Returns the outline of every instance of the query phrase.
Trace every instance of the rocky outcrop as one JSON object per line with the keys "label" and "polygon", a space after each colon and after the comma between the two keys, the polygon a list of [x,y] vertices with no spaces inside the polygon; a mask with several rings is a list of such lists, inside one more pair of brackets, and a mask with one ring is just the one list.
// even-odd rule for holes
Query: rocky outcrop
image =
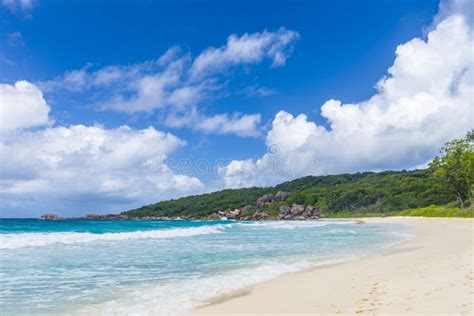
{"label": "rocky outcrop", "polygon": [[290,206],[284,205],[280,207],[280,214],[285,215],[289,215],[291,211],[291,210]]}
{"label": "rocky outcrop", "polygon": [[[290,206],[284,205],[280,207],[278,219],[283,220],[312,220],[319,219],[321,215],[320,211],[315,207],[311,205],[294,204]],[[223,211],[219,211],[208,216],[207,219],[214,220],[225,218],[235,220],[250,220],[255,221],[276,219],[262,209],[257,209],[254,213],[249,215],[248,212],[253,209],[249,207],[243,207],[245,208],[232,210],[228,209]]]}
{"label": "rocky outcrop", "polygon": [[278,191],[275,195],[273,199],[273,201],[284,201],[288,198],[290,194],[287,192],[282,191]]}
{"label": "rocky outcrop", "polygon": [[315,207],[311,205],[307,205],[306,207],[305,205],[305,209],[303,213],[303,216],[307,217],[311,217],[311,216],[315,215],[316,208]]}
{"label": "rocky outcrop", "polygon": [[279,202],[284,201],[288,198],[290,194],[287,192],[282,191],[278,191],[275,195],[271,194],[266,194],[261,197],[257,199],[256,203],[257,205],[257,209],[261,209],[263,208],[267,205],[272,202]]}
{"label": "rocky outcrop", "polygon": [[220,216],[216,213],[214,213],[212,214],[207,217],[207,219],[212,220],[219,220],[220,218]]}
{"label": "rocky outcrop", "polygon": [[[228,209],[214,213],[206,218],[212,220],[225,218],[235,220],[267,220],[276,219],[274,215],[272,216],[268,213],[264,211],[265,207],[270,203],[275,202],[282,202],[288,199],[290,194],[284,191],[280,191],[275,194],[266,194],[257,199],[256,206],[250,205],[245,206],[240,209],[233,209],[235,210]],[[315,207],[311,205],[294,204],[290,206],[286,205],[282,205],[279,210],[279,215],[277,219],[284,220],[311,220],[318,219],[321,215],[319,210]],[[268,208],[272,209],[274,206]]]}
{"label": "rocky outcrop", "polygon": [[279,219],[286,220],[300,220],[319,219],[321,215],[320,211],[312,205],[293,204],[292,206],[280,206],[280,212]]}
{"label": "rocky outcrop", "polygon": [[242,212],[240,209],[236,209],[232,210],[228,209],[229,210],[221,211],[220,211],[217,213],[220,218],[225,217],[228,219],[232,219],[236,220],[240,219]]}
{"label": "rocky outcrop", "polygon": [[248,206],[244,206],[242,209],[242,212],[247,212],[256,210],[256,207],[253,205],[246,205]]}
{"label": "rocky outcrop", "polygon": [[290,211],[291,215],[295,216],[300,215],[305,211],[305,205],[295,204],[294,203],[291,207]]}
{"label": "rocky outcrop", "polygon": [[41,215],[40,219],[45,220],[60,220],[64,219],[64,218],[58,215],[54,214],[43,214],[45,215]]}
{"label": "rocky outcrop", "polygon": [[256,203],[257,205],[257,209],[261,209],[265,207],[267,204],[272,202],[274,197],[273,194],[266,194],[261,197],[257,199]]}
{"label": "rocky outcrop", "polygon": [[260,210],[257,210],[252,217],[251,220],[266,220],[270,219],[270,217],[267,213]]}

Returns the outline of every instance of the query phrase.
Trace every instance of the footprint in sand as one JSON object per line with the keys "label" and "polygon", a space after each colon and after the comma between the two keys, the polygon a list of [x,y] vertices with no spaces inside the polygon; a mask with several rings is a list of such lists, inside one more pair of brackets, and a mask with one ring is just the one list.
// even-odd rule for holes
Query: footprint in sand
{"label": "footprint in sand", "polygon": [[[361,306],[358,306],[359,310],[356,310],[355,314],[368,313],[372,313],[372,314],[377,311],[377,307],[383,305],[383,304],[379,302],[379,297],[380,293],[379,292],[379,288],[380,282],[374,282],[371,288],[369,293],[369,297],[362,298],[358,303]],[[381,292],[384,293],[386,292]]]}

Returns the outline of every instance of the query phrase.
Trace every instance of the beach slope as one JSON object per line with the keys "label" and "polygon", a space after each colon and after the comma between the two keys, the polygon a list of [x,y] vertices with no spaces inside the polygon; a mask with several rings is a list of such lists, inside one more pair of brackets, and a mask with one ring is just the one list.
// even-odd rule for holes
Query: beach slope
{"label": "beach slope", "polygon": [[472,315],[474,298],[473,259],[474,219],[390,217],[392,218],[366,218],[363,222],[372,223],[392,223],[412,225],[416,234],[415,238],[400,245],[382,255],[345,263],[316,268],[312,270],[284,275],[276,279],[259,284],[228,296],[217,298],[193,312],[193,315],[225,315],[248,314],[260,315],[297,314],[453,314]]}

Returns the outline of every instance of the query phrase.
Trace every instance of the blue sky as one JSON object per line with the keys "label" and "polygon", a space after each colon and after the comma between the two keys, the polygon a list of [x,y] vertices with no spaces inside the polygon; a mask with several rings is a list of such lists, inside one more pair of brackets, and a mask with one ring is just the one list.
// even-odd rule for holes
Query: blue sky
{"label": "blue sky", "polygon": [[[444,141],[461,135],[470,127],[468,122],[455,127],[450,124],[434,138],[422,142],[409,139],[420,131],[432,135],[430,130],[422,130],[427,124],[421,120],[402,128],[410,114],[403,113],[393,122],[389,116],[374,117],[366,101],[376,96],[373,107],[397,113],[403,106],[400,100],[419,100],[418,96],[433,90],[432,86],[422,85],[408,97],[394,90],[408,73],[416,83],[428,78],[422,73],[413,75],[404,59],[415,63],[431,50],[436,51],[435,62],[441,62],[444,52],[427,38],[445,23],[449,31],[465,28],[468,40],[472,38],[470,16],[461,10],[467,1],[445,1],[441,7],[438,1],[159,1],[28,1],[2,0],[0,8],[0,81],[10,101],[25,89],[36,89],[42,93],[35,112],[25,107],[15,117],[29,113],[38,120],[9,128],[2,136],[4,143],[17,148],[35,138],[40,161],[29,163],[22,175],[6,170],[1,187],[6,203],[1,210],[4,216],[23,216],[53,209],[68,215],[82,212],[84,205],[96,212],[119,210],[162,199],[230,187],[271,184],[304,175],[373,170],[411,168],[424,165]],[[89,163],[116,146],[117,129],[124,124],[135,134],[150,127],[178,139],[158,151],[146,153],[139,143],[127,153],[129,160],[112,171],[106,171]],[[127,185],[137,185],[121,167],[136,171],[156,155],[164,157],[169,178],[158,180],[176,183],[172,187],[140,182],[146,189],[146,196],[137,192],[124,198]],[[99,128],[98,133],[110,133],[96,150],[82,152],[99,141],[79,145],[62,157],[64,150],[48,147],[51,142],[70,142],[60,128],[69,129],[80,125]],[[265,156],[273,142],[286,158],[318,161],[318,168],[293,172],[255,172],[258,165],[267,165],[270,158]],[[65,174],[75,174],[69,166],[80,167],[92,170],[87,180],[95,179],[103,185],[89,191],[73,186],[65,191],[50,189],[74,178],[59,179]],[[197,174],[195,165],[189,168],[177,168],[175,163],[187,158],[194,163],[200,158],[212,161],[225,158],[229,165],[217,172]],[[372,146],[358,152],[357,140],[363,144],[399,142],[404,138],[407,144],[402,149],[395,146],[400,156],[384,149],[386,156],[374,157]],[[456,115],[472,118],[466,95],[461,101],[433,95],[434,99],[447,106],[460,103]],[[462,66],[470,72],[472,61],[461,56],[449,70],[455,75]],[[118,77],[105,83],[96,79],[111,68]],[[449,24],[449,17],[461,15],[463,25]],[[330,99],[340,100],[340,106],[327,104],[325,111],[320,108]],[[417,38],[427,43],[426,47],[419,47],[410,41]],[[77,139],[93,139],[91,128]],[[14,86],[19,80],[32,85],[24,89]],[[414,101],[413,113],[420,113],[421,102]],[[183,182],[196,184],[183,191],[178,188]],[[149,146],[166,143],[160,135]],[[232,47],[228,36],[234,36],[239,46]],[[249,39],[262,48],[252,51]],[[355,134],[353,144],[341,142]],[[385,79],[389,79],[384,88],[376,86]],[[354,123],[360,127],[357,131],[347,127]],[[359,114],[348,111],[352,106],[357,107]],[[13,162],[9,162],[13,171],[20,167]],[[279,155],[276,163],[282,166],[283,156]],[[167,50],[171,59],[163,62]],[[404,44],[407,49],[398,51],[397,47]],[[41,112],[40,106],[46,106],[47,113]],[[348,128],[338,134],[342,124]],[[376,133],[367,129],[377,125]],[[168,80],[163,89],[160,80]],[[344,159],[335,158],[341,151]],[[4,151],[2,159],[10,159]],[[74,81],[67,74],[76,74]],[[427,66],[437,70],[435,63]],[[177,101],[175,93],[184,98]]]}

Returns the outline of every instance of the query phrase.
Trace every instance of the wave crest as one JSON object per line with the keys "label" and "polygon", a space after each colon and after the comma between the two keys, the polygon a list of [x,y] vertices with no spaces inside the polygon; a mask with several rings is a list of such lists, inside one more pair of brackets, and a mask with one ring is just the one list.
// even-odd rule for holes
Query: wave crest
{"label": "wave crest", "polygon": [[179,228],[163,230],[139,231],[130,232],[110,233],[95,234],[95,233],[64,232],[52,233],[28,233],[8,234],[0,235],[0,249],[15,249],[29,247],[47,246],[54,244],[69,244],[86,243],[100,241],[120,241],[142,239],[157,239],[164,238],[187,237],[210,234],[221,233],[227,225],[215,225],[213,226],[205,226],[185,228]]}
{"label": "wave crest", "polygon": [[357,223],[353,221],[262,221],[260,222],[243,222],[239,224],[245,227],[256,227],[276,229],[287,229],[304,228],[319,227],[323,227],[329,225],[336,225],[353,224]]}

